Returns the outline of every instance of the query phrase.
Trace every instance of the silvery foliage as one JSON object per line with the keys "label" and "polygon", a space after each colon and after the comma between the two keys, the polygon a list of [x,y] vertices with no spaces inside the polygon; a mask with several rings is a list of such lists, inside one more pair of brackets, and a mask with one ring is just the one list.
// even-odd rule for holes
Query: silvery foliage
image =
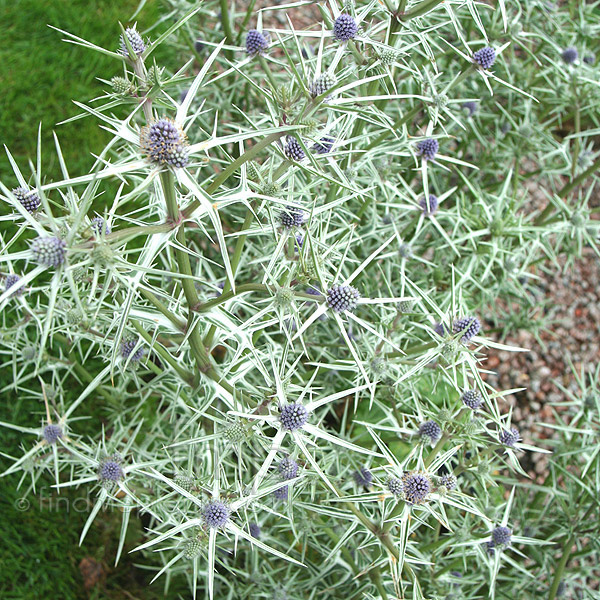
{"label": "silvery foliage", "polygon": [[[146,539],[138,548],[157,575],[185,576],[194,592],[220,598],[313,598],[330,592],[347,598],[555,597],[560,585],[582,590],[597,578],[598,538],[589,534],[600,488],[597,378],[580,375],[581,390],[556,410],[549,474],[544,485],[530,488],[521,462],[540,450],[527,434],[510,448],[499,443],[499,432],[512,428],[512,413],[503,398],[516,390],[492,390],[483,377],[487,349],[524,351],[495,340],[512,325],[539,327],[531,316],[539,302],[534,264],[566,253],[569,261],[589,245],[596,250],[597,228],[589,207],[599,162],[592,143],[600,131],[595,109],[600,98],[596,65],[561,61],[563,47],[577,45],[581,55],[594,51],[600,30],[595,4],[559,9],[541,0],[477,5],[469,0],[426,0],[320,6],[325,26],[302,31],[283,26],[269,30],[269,52],[248,57],[243,40],[252,15],[221,13],[223,26],[199,35],[197,27],[218,12],[215,4],[178,1],[168,6],[177,23],[148,41],[142,54],[101,48],[64,31],[66,41],[114,58],[124,71],[113,92],[106,72],[107,95],[76,106],[114,135],[88,174],[71,174],[55,141],[64,179],[49,182],[39,159],[29,174],[8,155],[15,177],[1,185],[3,199],[11,205],[1,243],[2,274],[22,277],[0,296],[3,317],[2,360],[15,376],[12,390],[37,396],[48,410],[36,428],[13,427],[32,438],[7,473],[22,472],[21,484],[33,489],[48,469],[56,487],[87,486],[98,494],[81,539],[107,504],[123,514],[117,561],[123,550],[128,523],[141,512],[151,516]],[[189,138],[185,168],[151,164],[140,148],[141,128],[159,118],[170,118]],[[66,262],[55,267],[34,264],[25,240],[54,235],[67,243]],[[111,410],[110,428],[89,439],[78,434],[78,420],[100,403]],[[355,308],[338,313],[327,307],[326,294],[331,285],[352,286],[361,294]],[[154,50],[166,42],[175,56],[192,48],[202,53],[199,63],[155,65]],[[358,35],[347,43],[334,40],[330,29],[342,10],[357,19]],[[10,191],[17,186],[37,191],[42,205],[33,216]],[[326,71],[336,80],[327,98],[310,96],[310,83]],[[483,70],[471,61],[474,51],[490,44],[498,54],[492,69]],[[453,322],[476,315],[484,326],[473,338],[453,331]],[[299,227],[282,228],[279,214],[294,206],[308,216]],[[291,163],[283,153],[287,136],[296,138],[306,158]],[[437,139],[440,150],[430,162],[418,155],[418,141]],[[476,413],[461,403],[465,389],[480,391],[484,405]],[[288,456],[300,465],[295,477],[283,480],[277,465]],[[498,526],[511,529],[510,544],[494,549],[491,534]],[[419,425],[430,420],[442,426],[439,440],[419,435]],[[436,194],[440,209],[424,216],[419,199]],[[310,148],[326,136],[336,139],[332,151],[318,155]],[[42,432],[49,422],[62,427],[49,449]],[[374,479],[358,487],[352,475],[364,467]],[[575,571],[559,560],[573,551],[580,559]],[[100,477],[107,462],[117,464],[118,477]],[[461,107],[468,100],[478,101],[478,112],[470,117]],[[457,487],[443,485],[445,473],[457,476]],[[540,189],[541,206],[532,205],[530,191]],[[91,227],[100,215],[109,229]],[[255,26],[263,31],[264,9]]]}

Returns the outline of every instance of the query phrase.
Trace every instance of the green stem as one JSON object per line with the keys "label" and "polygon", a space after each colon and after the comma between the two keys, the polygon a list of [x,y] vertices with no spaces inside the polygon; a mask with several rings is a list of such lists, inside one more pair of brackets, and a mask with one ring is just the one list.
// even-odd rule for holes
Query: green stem
{"label": "green stem", "polygon": [[[278,132],[269,135],[253,146],[249,150],[245,152],[237,159],[228,165],[215,179],[206,191],[209,196],[216,192],[223,182],[246,162],[251,160],[265,148],[283,136],[286,132]],[[182,215],[184,219],[189,218],[201,203],[195,199],[182,210]]]}
{"label": "green stem", "polygon": [[401,21],[407,21],[419,16],[421,16],[434,9],[437,5],[441,4],[445,0],[424,0],[417,5],[411,10],[403,14],[399,14],[398,17]]}
{"label": "green stem", "polygon": [[[227,43],[230,45],[235,45],[235,41],[232,27],[229,7],[228,0],[219,0],[220,9],[221,17],[221,21],[226,38]],[[226,51],[226,56],[231,59],[233,57],[233,53],[230,49]]]}

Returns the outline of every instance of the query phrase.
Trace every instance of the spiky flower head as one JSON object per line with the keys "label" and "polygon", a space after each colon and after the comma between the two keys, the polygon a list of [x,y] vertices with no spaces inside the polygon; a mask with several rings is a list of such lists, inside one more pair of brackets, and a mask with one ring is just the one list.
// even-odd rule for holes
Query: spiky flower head
{"label": "spiky flower head", "polygon": [[287,136],[285,145],[283,150],[286,157],[290,160],[294,160],[298,162],[305,158],[305,154],[303,149],[300,143],[295,137],[291,136]]}
{"label": "spiky flower head", "polygon": [[444,474],[440,479],[440,485],[444,487],[449,491],[453,491],[457,486],[457,477],[452,474]]}
{"label": "spiky flower head", "polygon": [[318,154],[328,154],[332,149],[335,141],[333,137],[327,136],[323,136],[318,143],[317,141],[312,147],[312,150]]}
{"label": "spiky flower head", "polygon": [[143,346],[139,346],[134,352],[139,340],[139,337],[125,340],[121,341],[120,352],[121,356],[124,360],[128,359],[133,362],[139,361],[145,354],[145,349]]}
{"label": "spiky flower head", "polygon": [[51,445],[57,443],[58,439],[63,437],[62,429],[59,425],[55,424],[47,424],[43,430],[43,436],[46,442]]}
{"label": "spiky flower head", "polygon": [[563,61],[567,64],[572,64],[576,62],[578,58],[578,52],[576,48],[572,47],[568,47],[561,53],[561,57]]}
{"label": "spiky flower head", "polygon": [[412,248],[409,244],[405,243],[401,243],[398,251],[401,258],[405,259],[409,259],[413,256]]}
{"label": "spiky flower head", "polygon": [[221,528],[226,524],[230,516],[230,510],[227,505],[220,501],[211,501],[203,508],[202,515],[205,525],[211,528]]}
{"label": "spiky flower head", "polygon": [[424,216],[430,216],[434,215],[437,211],[439,204],[438,198],[434,195],[430,193],[428,200],[424,197],[420,198],[419,204],[423,212]]}
{"label": "spiky flower head", "polygon": [[453,324],[453,333],[458,334],[462,333],[461,340],[464,343],[468,342],[480,332],[481,328],[481,324],[478,318],[473,316],[467,316],[456,320]]}
{"label": "spiky flower head", "polygon": [[226,439],[231,442],[239,442],[243,441],[246,437],[246,429],[243,423],[239,422],[235,422],[226,429],[224,433]]}
{"label": "spiky flower head", "polygon": [[122,34],[120,37],[120,52],[123,56],[135,59],[144,52],[146,45],[138,31],[134,28],[127,28],[125,31],[125,35],[134,53],[132,56],[127,46],[125,39]]}
{"label": "spiky flower head", "polygon": [[401,496],[403,492],[403,484],[401,479],[397,478],[392,478],[388,480],[387,485],[388,490],[395,496]]}
{"label": "spiky flower head", "polygon": [[473,54],[473,58],[474,62],[484,69],[486,70],[491,68],[495,62],[496,56],[496,52],[493,48],[488,46],[480,49]]}
{"label": "spiky flower head", "polygon": [[417,150],[419,154],[426,160],[433,160],[435,157],[439,149],[439,143],[437,139],[429,138],[417,143]]}
{"label": "spiky flower head", "polygon": [[504,445],[510,447],[514,447],[516,443],[520,441],[521,438],[519,430],[514,427],[509,430],[502,430],[499,435],[499,441]]}
{"label": "spiky flower head", "polygon": [[427,437],[432,441],[430,442],[435,442],[441,438],[442,434],[442,430],[438,423],[434,421],[430,420],[423,423],[419,426],[419,435],[422,437]]}
{"label": "spiky flower head", "polygon": [[113,261],[115,257],[115,252],[109,244],[100,243],[95,245],[92,251],[92,257],[93,261],[103,266],[105,266]]}
{"label": "spiky flower head", "polygon": [[372,482],[373,476],[370,470],[362,466],[361,468],[354,472],[353,475],[355,481],[358,486],[368,487]]}
{"label": "spiky flower head", "polygon": [[40,265],[50,267],[57,267],[63,264],[65,260],[66,250],[66,242],[55,236],[49,236],[47,237],[39,237],[34,240],[30,247],[34,260]]}
{"label": "spiky flower head", "polygon": [[[20,281],[21,277],[15,274],[9,274],[5,280],[5,292],[14,286]],[[22,286],[9,295],[11,297],[16,297],[22,295],[24,292],[24,286]]]}
{"label": "spiky flower head", "polygon": [[312,98],[315,98],[324,94],[332,87],[335,85],[336,81],[334,77],[330,74],[328,72],[324,72],[311,83],[309,87],[309,93]]}
{"label": "spiky flower head", "polygon": [[248,161],[246,164],[246,172],[248,179],[255,182],[259,180],[260,176],[258,165],[255,161]]}
{"label": "spiky flower head", "polygon": [[196,558],[201,553],[202,547],[201,542],[197,539],[193,539],[186,543],[183,551],[184,557],[190,559]]}
{"label": "spiky flower head", "polygon": [[583,59],[583,62],[589,65],[593,65],[596,61],[596,57],[594,53],[590,52],[591,53],[586,54]]}
{"label": "spiky flower head", "polygon": [[301,209],[293,206],[289,206],[284,210],[282,210],[279,216],[280,221],[282,226],[288,229],[295,227],[299,227],[303,225],[306,221],[306,217],[305,212]]}
{"label": "spiky flower head", "polygon": [[150,87],[158,85],[162,82],[163,78],[164,67],[160,67],[156,65],[152,65],[147,72],[147,76],[146,81]]}
{"label": "spiky flower head", "polygon": [[412,505],[419,504],[425,501],[432,490],[432,485],[430,479],[426,474],[419,472],[409,472],[404,475],[402,479],[402,487],[404,499],[407,503]]}
{"label": "spiky flower head", "polygon": [[276,489],[273,493],[274,497],[278,500],[286,500],[288,499],[289,491],[289,487],[290,486],[286,485]]}
{"label": "spiky flower head", "polygon": [[102,460],[99,467],[98,476],[102,482],[117,482],[125,475],[121,466],[121,459],[117,454]]}
{"label": "spiky flower head", "polygon": [[333,33],[335,39],[344,42],[354,38],[358,32],[358,26],[355,20],[351,15],[343,13],[338,16],[334,22]]}
{"label": "spiky flower head", "polygon": [[40,207],[41,201],[37,193],[33,190],[29,190],[24,187],[20,187],[12,189],[12,193],[23,207],[26,211],[32,214]]}
{"label": "spiky flower head", "polygon": [[474,411],[480,409],[483,404],[483,400],[481,394],[478,390],[468,390],[463,393],[462,398],[461,398],[464,405]]}
{"label": "spiky flower head", "polygon": [[280,420],[283,428],[289,431],[294,431],[303,427],[308,420],[309,413],[305,406],[300,403],[291,403],[280,407]]}
{"label": "spiky flower head", "polygon": [[176,168],[183,168],[189,163],[188,150],[188,144],[186,136],[182,129],[169,119],[162,118],[142,128],[140,136],[140,144],[141,148],[150,161],[158,165],[169,165]]}
{"label": "spiky flower head", "polygon": [[512,532],[508,527],[504,526],[497,526],[492,532],[492,540],[495,546],[505,547],[509,545],[511,540]]}
{"label": "spiky flower head", "polygon": [[327,305],[337,313],[341,313],[345,311],[354,311],[360,298],[360,294],[357,289],[349,285],[339,285],[335,284],[327,290]]}
{"label": "spiky flower head", "polygon": [[193,479],[187,476],[183,475],[177,475],[173,480],[176,485],[183,489],[187,492],[189,492],[193,489],[194,485]]}
{"label": "spiky flower head", "polygon": [[387,49],[382,51],[379,55],[379,59],[381,60],[382,64],[387,66],[391,66],[395,63],[398,58],[398,51],[394,49]]}
{"label": "spiky flower head", "polygon": [[111,79],[111,84],[113,91],[117,94],[125,95],[130,93],[134,90],[134,86],[132,82],[125,78],[120,76],[116,76]]}
{"label": "spiky flower head", "polygon": [[462,110],[466,112],[467,113],[467,117],[471,117],[477,112],[478,108],[478,104],[474,101],[467,101],[462,104]]}
{"label": "spiky flower head", "polygon": [[495,546],[494,541],[490,540],[485,543],[485,548],[488,555],[492,557],[495,555]]}
{"label": "spiky flower head", "polygon": [[298,463],[293,459],[289,457],[285,457],[279,462],[278,466],[278,470],[281,477],[285,480],[289,480],[294,479],[297,475],[299,468]]}
{"label": "spiky flower head", "polygon": [[270,37],[268,33],[262,33],[255,29],[252,29],[248,31],[246,38],[246,51],[248,55],[253,56],[264,53],[268,49]]}
{"label": "spiky flower head", "polygon": [[250,523],[249,528],[249,532],[251,536],[258,539],[261,535],[261,530],[260,526],[256,523]]}
{"label": "spiky flower head", "polygon": [[91,221],[91,229],[98,235],[109,235],[112,230],[110,226],[106,223],[105,219],[99,216],[95,216]]}

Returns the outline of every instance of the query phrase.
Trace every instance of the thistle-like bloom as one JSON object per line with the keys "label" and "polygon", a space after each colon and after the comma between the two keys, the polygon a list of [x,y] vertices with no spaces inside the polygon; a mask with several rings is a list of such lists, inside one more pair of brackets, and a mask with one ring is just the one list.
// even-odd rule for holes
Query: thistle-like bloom
{"label": "thistle-like bloom", "polygon": [[[9,274],[5,280],[5,292],[7,291],[20,281],[21,277],[15,274]],[[24,287],[22,286],[19,288],[10,295],[12,297],[21,296],[24,292]]]}
{"label": "thistle-like bloom", "polygon": [[328,73],[323,73],[310,84],[309,89],[310,97],[315,98],[326,93],[330,88],[334,86],[336,82],[334,77]]}
{"label": "thistle-like bloom", "polygon": [[434,421],[430,420],[423,423],[419,426],[419,435],[422,437],[427,437],[433,442],[437,442],[441,438],[442,434],[442,430],[438,423]]}
{"label": "thistle-like bloom", "polygon": [[474,62],[486,70],[491,68],[494,63],[496,58],[496,54],[495,50],[491,47],[485,47],[480,49],[473,54],[473,58]]}
{"label": "thistle-like bloom", "polygon": [[286,485],[276,489],[273,493],[274,497],[279,500],[287,500],[289,495],[289,487],[290,486]]}
{"label": "thistle-like bloom", "polygon": [[430,193],[428,200],[424,197],[420,198],[419,204],[423,212],[424,216],[430,216],[434,215],[437,211],[439,205],[438,198],[434,195]]}
{"label": "thistle-like bloom", "polygon": [[124,340],[121,343],[120,351],[121,357],[125,360],[129,359],[133,362],[139,361],[144,355],[145,351],[144,347],[140,346],[133,353],[133,351],[137,344],[139,338],[134,339]]}
{"label": "thistle-like bloom", "polygon": [[173,480],[175,484],[183,489],[188,492],[192,490],[194,486],[194,482],[190,477],[183,475],[178,475]]}
{"label": "thistle-like bloom", "polygon": [[125,475],[120,464],[121,460],[119,456],[114,455],[105,459],[100,463],[98,474],[99,479],[103,482],[117,482]]}
{"label": "thistle-like bloom", "polygon": [[299,469],[299,465],[296,461],[289,457],[285,457],[279,462],[278,466],[278,470],[281,477],[285,480],[289,480],[294,479],[297,475]]}
{"label": "thistle-like bloom", "polygon": [[135,58],[143,53],[146,47],[146,45],[138,31],[134,28],[127,28],[125,31],[125,35],[129,43],[133,50],[134,54],[132,57],[131,55],[124,38],[121,34],[120,38],[120,52],[123,56],[135,59]]}
{"label": "thistle-like bloom", "polygon": [[594,53],[590,53],[586,55],[585,55],[583,59],[583,62],[589,65],[593,65],[595,62],[596,58]]}
{"label": "thistle-like bloom", "polygon": [[440,485],[444,487],[449,491],[454,490],[457,486],[457,477],[452,474],[446,474],[441,477],[440,481]]}
{"label": "thistle-like bloom", "polygon": [[398,251],[401,258],[408,259],[409,259],[413,256],[412,248],[409,244],[405,243],[401,243]]}
{"label": "thistle-like bloom", "polygon": [[436,139],[428,138],[417,143],[417,150],[419,154],[426,160],[433,160],[435,157],[439,149],[439,143]]}
{"label": "thistle-like bloom", "polygon": [[295,227],[300,227],[305,223],[306,217],[304,211],[301,209],[296,207],[288,206],[285,210],[281,212],[279,216],[282,226],[288,229]]}
{"label": "thistle-like bloom", "polygon": [[453,324],[453,333],[456,334],[462,333],[461,341],[464,343],[468,342],[480,332],[481,328],[481,324],[478,318],[473,316],[468,316],[456,320]]}
{"label": "thistle-like bloom", "polygon": [[202,549],[202,545],[200,541],[196,539],[192,539],[185,546],[183,552],[184,556],[189,559],[196,558],[200,554]]}
{"label": "thistle-like bloom", "polygon": [[253,56],[264,53],[268,49],[270,36],[255,29],[253,29],[248,31],[246,38],[246,51],[248,55]]}
{"label": "thistle-like bloom", "polygon": [[53,424],[49,424],[44,427],[43,432],[43,436],[46,442],[51,445],[56,443],[58,439],[63,437],[62,429],[59,425]]}
{"label": "thistle-like bloom", "polygon": [[483,404],[483,400],[481,394],[478,390],[468,390],[463,393],[462,398],[463,404],[472,410],[476,411],[481,408]]}
{"label": "thistle-like bloom", "polygon": [[34,259],[39,265],[50,267],[57,267],[63,264],[65,260],[66,250],[66,243],[58,237],[52,236],[46,237],[37,237],[32,243],[30,248]]}
{"label": "thistle-like bloom", "polygon": [[508,527],[504,526],[497,526],[492,532],[492,540],[495,546],[505,547],[509,545],[511,541],[512,531]]}
{"label": "thistle-like bloom", "polygon": [[432,490],[432,485],[430,479],[426,474],[418,472],[411,472],[405,474],[402,479],[402,487],[404,498],[407,503],[412,505],[419,504],[425,501]]}
{"label": "thistle-like bloom", "polygon": [[358,26],[354,18],[348,14],[340,14],[334,22],[333,33],[335,39],[344,42],[354,38],[358,32]]}
{"label": "thistle-like bloom", "polygon": [[300,403],[291,403],[281,407],[280,412],[280,420],[283,428],[289,431],[294,431],[303,427],[308,420],[308,412],[305,406]]}
{"label": "thistle-like bloom", "polygon": [[490,540],[485,543],[486,547],[486,551],[488,555],[493,557],[495,554],[495,546],[494,542]]}
{"label": "thistle-like bloom", "polygon": [[204,508],[202,514],[204,522],[209,528],[219,528],[224,526],[228,521],[230,514],[230,510],[223,502],[217,501],[210,501]]}
{"label": "thistle-like bloom", "polygon": [[261,529],[259,525],[255,523],[250,523],[249,528],[249,532],[252,537],[259,539],[261,534]]}
{"label": "thistle-like bloom", "polygon": [[466,111],[468,117],[472,117],[477,111],[478,109],[478,105],[476,102],[472,101],[467,101],[462,104],[462,109]]}
{"label": "thistle-like bloom", "polygon": [[318,154],[328,154],[332,149],[334,142],[334,138],[329,136],[323,136],[320,141],[315,143],[312,147],[312,150]]}
{"label": "thistle-like bloom", "polygon": [[112,231],[110,227],[102,217],[96,215],[91,221],[91,228],[97,235],[101,235],[103,231],[104,235],[109,235]]}
{"label": "thistle-like bloom", "polygon": [[390,492],[395,496],[401,496],[403,492],[403,484],[401,479],[397,478],[391,478],[387,483],[387,487]]}
{"label": "thistle-like bloom", "polygon": [[143,151],[148,157],[150,161],[158,165],[162,165],[166,164],[178,168],[183,168],[189,163],[188,150],[188,145],[186,136],[182,129],[177,126],[174,122],[166,118],[161,118],[153,123],[142,128],[140,138],[140,145]]}
{"label": "thistle-like bloom", "polygon": [[327,305],[337,313],[341,313],[345,311],[354,311],[360,298],[360,294],[357,289],[352,286],[347,285],[345,286],[336,284],[329,288],[327,292]]}
{"label": "thistle-like bloom", "polygon": [[12,189],[12,193],[17,199],[26,211],[32,214],[40,207],[41,201],[38,195],[35,191],[31,191],[24,187],[20,187]]}
{"label": "thistle-like bloom", "polygon": [[519,442],[521,438],[519,430],[514,427],[509,430],[502,430],[499,435],[499,442],[506,446],[513,448],[517,442]]}
{"label": "thistle-like bloom", "polygon": [[354,472],[353,475],[355,481],[358,486],[367,487],[372,483],[373,477],[371,471],[364,467],[363,467]]}
{"label": "thistle-like bloom", "polygon": [[287,136],[287,140],[284,149],[284,153],[286,157],[290,160],[294,160],[298,162],[305,158],[305,154],[303,149],[298,140],[292,136]]}
{"label": "thistle-like bloom", "polygon": [[576,48],[572,47],[568,47],[561,53],[561,57],[563,61],[567,64],[572,64],[576,62],[578,58],[578,52]]}

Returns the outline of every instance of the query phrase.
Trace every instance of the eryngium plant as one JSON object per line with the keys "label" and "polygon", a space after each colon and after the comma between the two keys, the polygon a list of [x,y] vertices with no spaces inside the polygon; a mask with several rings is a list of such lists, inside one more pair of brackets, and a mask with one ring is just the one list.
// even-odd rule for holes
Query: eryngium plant
{"label": "eryngium plant", "polygon": [[[598,579],[597,499],[600,492],[598,388],[556,407],[551,443],[558,451],[543,485],[531,486],[525,472],[537,447],[530,432],[516,428],[504,397],[515,390],[494,390],[485,378],[487,349],[523,351],[498,341],[518,313],[529,314],[539,302],[534,292],[536,264],[596,246],[598,229],[590,205],[600,162],[596,155],[598,70],[593,61],[564,60],[565,47],[593,58],[600,28],[596,2],[559,8],[540,1],[481,3],[433,0],[319,5],[321,22],[304,30],[268,25],[269,10],[244,15],[220,2],[221,29],[214,26],[215,4],[171,0],[168,14],[181,17],[159,38],[128,29],[106,50],[65,31],[66,40],[115,59],[104,97],[77,106],[114,135],[87,174],[71,174],[55,141],[64,179],[48,180],[39,161],[29,174],[8,154],[15,178],[0,185],[6,213],[2,245],[3,365],[14,377],[13,391],[39,398],[45,417],[32,416],[30,429],[3,423],[24,433],[24,452],[5,473],[22,472],[21,483],[31,489],[50,473],[55,487],[86,486],[97,496],[81,541],[105,504],[123,512],[117,559],[122,553],[129,521],[144,513],[151,522],[139,547],[156,576],[186,577],[193,592],[219,598],[554,598],[566,589],[590,598]],[[90,438],[81,434],[81,420],[100,404],[110,421]],[[174,62],[156,66],[154,50],[167,42]],[[317,73],[327,73],[331,83],[314,95]],[[535,330],[541,325],[525,317],[519,321]],[[200,61],[188,60],[191,47]]]}

